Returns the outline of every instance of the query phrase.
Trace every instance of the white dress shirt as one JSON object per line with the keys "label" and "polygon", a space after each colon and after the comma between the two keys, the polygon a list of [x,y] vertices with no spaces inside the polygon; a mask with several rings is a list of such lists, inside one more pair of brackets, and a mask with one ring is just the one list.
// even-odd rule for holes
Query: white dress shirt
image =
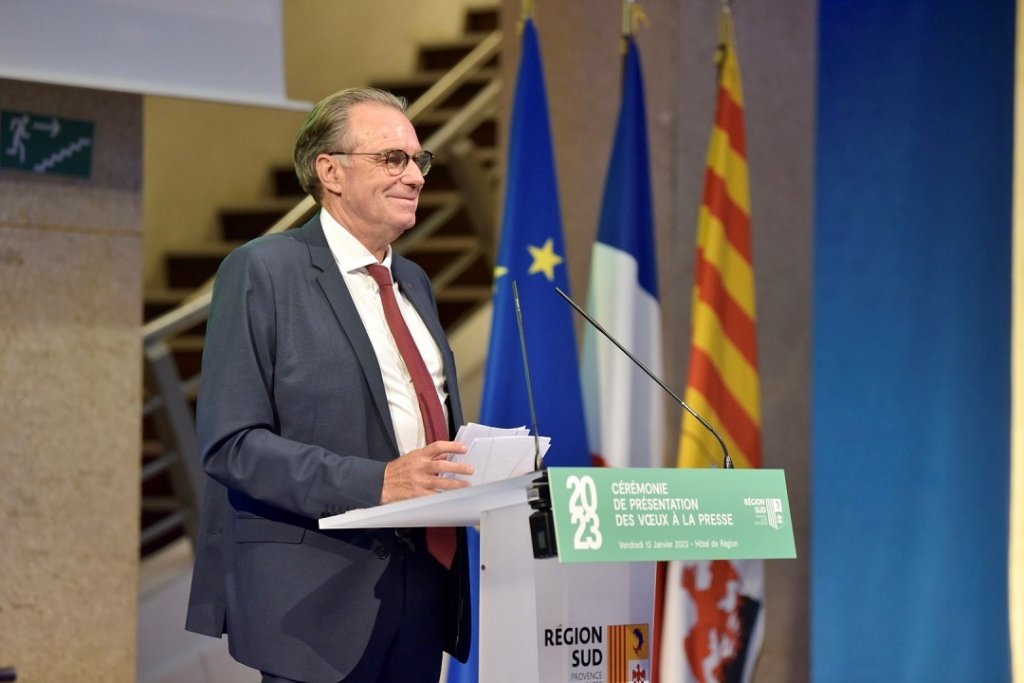
{"label": "white dress shirt", "polygon": [[[380,367],[391,416],[401,455],[425,445],[425,429],[412,379],[386,321],[377,283],[367,272],[366,266],[378,263],[375,256],[325,210],[321,208],[320,219],[329,246],[372,344]],[[442,359],[439,349],[419,315],[395,282],[394,287],[400,310],[430,374],[447,418],[447,397]],[[389,245],[382,265],[391,269],[392,251]]]}

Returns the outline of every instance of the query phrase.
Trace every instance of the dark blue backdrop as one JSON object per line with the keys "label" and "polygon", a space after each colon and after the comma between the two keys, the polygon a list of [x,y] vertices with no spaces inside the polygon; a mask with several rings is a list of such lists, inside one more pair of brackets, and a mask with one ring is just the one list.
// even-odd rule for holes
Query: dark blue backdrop
{"label": "dark blue backdrop", "polygon": [[1010,677],[1006,566],[1009,499],[1010,295],[1014,2],[1003,0],[821,0],[820,12],[814,323],[812,598],[812,668],[815,681],[1008,681]]}

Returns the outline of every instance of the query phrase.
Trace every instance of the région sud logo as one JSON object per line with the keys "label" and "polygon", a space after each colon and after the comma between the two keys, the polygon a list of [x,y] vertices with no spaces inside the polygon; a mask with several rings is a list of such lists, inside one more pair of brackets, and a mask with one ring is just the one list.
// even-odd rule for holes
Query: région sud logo
{"label": "r\u00e9gion sud logo", "polygon": [[568,506],[571,517],[571,523],[576,527],[573,542],[574,548],[578,550],[596,550],[601,548],[603,539],[600,529],[600,522],[597,512],[597,493],[595,483],[591,476],[587,475],[581,477],[573,475],[566,479],[566,487],[571,490]]}
{"label": "r\u00e9gion sud logo", "polygon": [[762,526],[766,525],[773,529],[778,530],[783,526],[784,518],[782,500],[781,498],[748,498],[743,498],[743,503],[745,507],[752,508],[755,516],[755,525]]}

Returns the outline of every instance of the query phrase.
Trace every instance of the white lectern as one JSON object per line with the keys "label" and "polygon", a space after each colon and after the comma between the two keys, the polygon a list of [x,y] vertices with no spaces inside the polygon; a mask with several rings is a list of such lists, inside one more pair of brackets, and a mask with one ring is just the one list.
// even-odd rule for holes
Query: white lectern
{"label": "white lectern", "polygon": [[386,505],[354,511],[320,520],[321,529],[453,526],[480,526],[480,605],[478,650],[482,682],[564,681],[632,682],[634,673],[650,681],[655,565],[650,562],[625,563],[563,564],[556,559],[534,560],[530,535],[528,492],[540,473],[532,474]]}

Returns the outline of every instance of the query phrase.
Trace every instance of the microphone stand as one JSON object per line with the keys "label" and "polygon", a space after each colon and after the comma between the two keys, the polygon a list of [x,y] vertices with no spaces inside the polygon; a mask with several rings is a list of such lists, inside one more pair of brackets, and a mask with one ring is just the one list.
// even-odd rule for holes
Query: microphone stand
{"label": "microphone stand", "polygon": [[556,286],[555,291],[573,307],[589,323],[610,341],[653,380],[681,406],[712,434],[718,442],[723,452],[723,469],[733,469],[734,465],[725,442],[718,432],[700,415],[678,396],[642,362],[616,339],[599,323],[562,290]]}
{"label": "microphone stand", "polygon": [[540,453],[539,432],[534,395],[529,367],[524,324],[517,284],[513,279],[512,288],[522,358],[526,381],[527,394],[533,428],[535,451],[535,471],[541,471],[540,475],[529,492],[528,501],[534,511],[529,518],[532,546],[535,559],[557,557],[557,548],[548,474]]}

